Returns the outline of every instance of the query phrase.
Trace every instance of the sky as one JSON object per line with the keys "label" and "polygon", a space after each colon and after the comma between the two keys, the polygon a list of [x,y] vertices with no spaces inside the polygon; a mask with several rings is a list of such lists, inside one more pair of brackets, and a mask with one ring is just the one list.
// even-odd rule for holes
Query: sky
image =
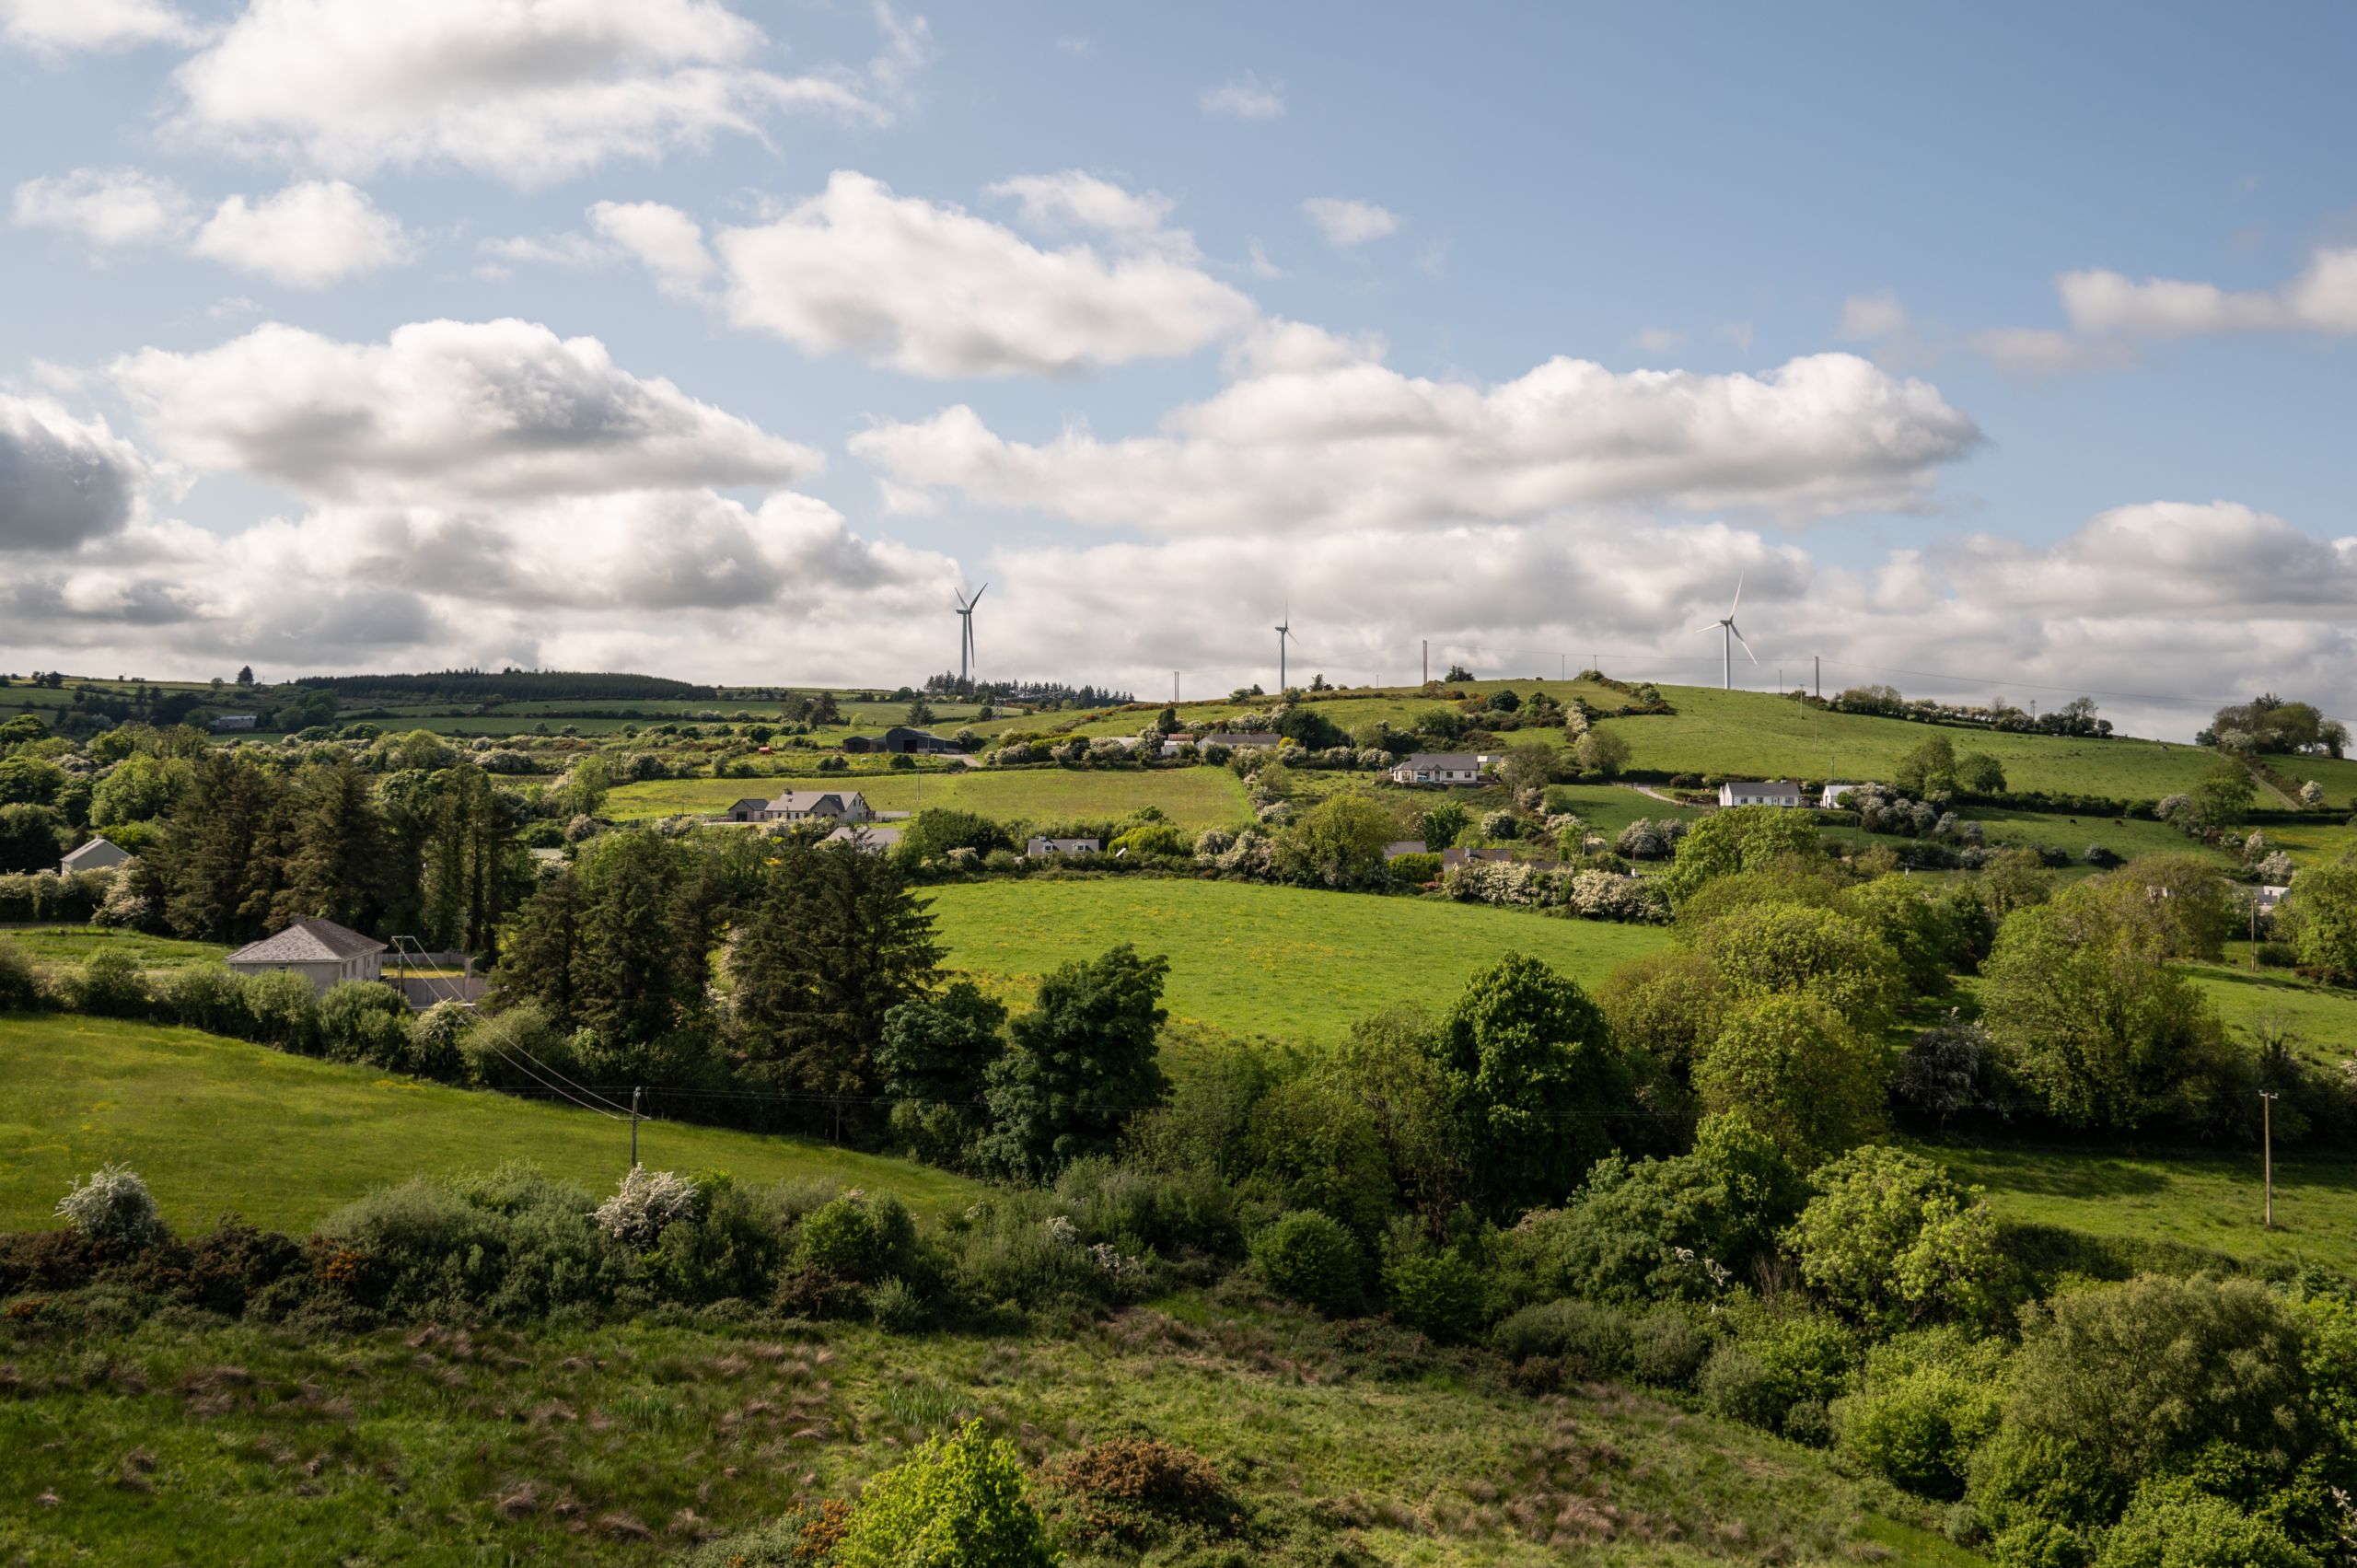
{"label": "sky", "polygon": [[1737,685],[1890,683],[1909,695],[2049,705],[2087,692],[2125,729],[2185,739],[2217,704],[2271,690],[2350,717],[2357,531],[2349,508],[2357,344],[2357,12],[2343,5],[1982,6],[913,6],[790,0],[0,0],[0,668],[170,679],[469,667],[637,670],[706,682],[897,685],[956,665],[955,592],[978,587],[977,674],[1207,695],[1276,678],[1276,623],[1290,621],[1294,679],[1400,683],[1460,662],[1479,676],[1719,679],[1719,620],[1741,586]]}

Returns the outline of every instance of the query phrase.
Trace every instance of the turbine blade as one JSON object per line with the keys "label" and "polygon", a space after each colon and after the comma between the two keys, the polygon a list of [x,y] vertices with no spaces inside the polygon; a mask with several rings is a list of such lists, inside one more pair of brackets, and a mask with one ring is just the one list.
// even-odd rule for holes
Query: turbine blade
{"label": "turbine blade", "polygon": [[1752,651],[1747,642],[1737,628],[1730,621],[1729,628],[1737,643],[1744,646],[1747,656],[1755,665],[1759,662],[1756,656]]}
{"label": "turbine blade", "polygon": [[1730,619],[1734,616],[1739,608],[1740,597],[1745,579],[1746,574],[1739,574],[1738,583],[1730,610]]}
{"label": "turbine blade", "polygon": [[1718,629],[1723,623],[1717,620],[1694,629],[1705,631]]}
{"label": "turbine blade", "polygon": [[990,585],[986,583],[980,588],[976,589],[967,603],[970,610],[973,604],[977,603]]}

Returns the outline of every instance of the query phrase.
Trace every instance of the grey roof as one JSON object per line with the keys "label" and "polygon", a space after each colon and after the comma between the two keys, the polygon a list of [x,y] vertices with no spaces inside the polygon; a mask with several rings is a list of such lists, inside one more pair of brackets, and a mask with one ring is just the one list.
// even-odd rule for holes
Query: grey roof
{"label": "grey roof", "polygon": [[[134,858],[130,853],[101,835],[94,838],[63,856],[62,866],[69,872],[85,859],[103,852],[110,852],[122,859]],[[119,864],[116,860],[110,859],[105,863],[109,865]]]}
{"label": "grey roof", "polygon": [[1101,852],[1102,841],[1094,837],[1054,838],[1036,836],[1028,840],[1026,854],[1034,856],[1045,854],[1092,854]]}
{"label": "grey roof", "polygon": [[1798,795],[1801,789],[1797,782],[1788,780],[1746,781],[1728,780],[1724,787],[1734,790],[1767,793]]}
{"label": "grey roof", "polygon": [[226,956],[228,963],[282,963],[338,962],[387,949],[386,944],[323,918],[300,920],[276,934],[249,945]]}
{"label": "grey roof", "polygon": [[1239,746],[1255,747],[1278,747],[1283,738],[1273,732],[1213,732],[1202,737],[1201,744],[1207,745],[1216,744],[1235,748]]}
{"label": "grey roof", "polygon": [[1480,759],[1476,753],[1419,753],[1409,757],[1400,766],[1415,769],[1445,769],[1480,772]]}
{"label": "grey roof", "polygon": [[839,826],[821,842],[861,844],[870,849],[880,851],[894,847],[900,841],[905,830],[899,827],[880,826],[860,823]]}
{"label": "grey roof", "polygon": [[1384,852],[1387,861],[1409,854],[1429,854],[1426,840],[1394,841],[1386,844]]}
{"label": "grey roof", "polygon": [[851,802],[862,800],[857,792],[831,791],[789,791],[766,803],[766,810],[816,812],[831,800],[837,814],[851,809]]}

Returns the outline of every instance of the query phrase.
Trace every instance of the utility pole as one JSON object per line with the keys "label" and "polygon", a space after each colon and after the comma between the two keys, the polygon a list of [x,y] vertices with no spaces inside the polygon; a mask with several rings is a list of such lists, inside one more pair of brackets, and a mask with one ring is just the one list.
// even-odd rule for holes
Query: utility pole
{"label": "utility pole", "polygon": [[1813,656],[1814,675],[1813,687],[1815,695],[1821,700],[1822,694],[1821,671],[1821,656]]}
{"label": "utility pole", "polygon": [[631,1111],[631,1167],[635,1170],[639,1164],[638,1130],[642,1088],[633,1086]]}
{"label": "utility pole", "polygon": [[1422,640],[1422,681],[1428,684],[1431,679],[1429,671],[1429,640]]}
{"label": "utility pole", "polygon": [[1173,670],[1173,690],[1172,702],[1175,706],[1179,702],[1179,671]]}
{"label": "utility pole", "polygon": [[2263,1228],[2272,1231],[2273,1224],[2271,1166],[2271,1103],[2279,1096],[2262,1090],[2258,1095],[2262,1101],[2263,1166],[2265,1194]]}

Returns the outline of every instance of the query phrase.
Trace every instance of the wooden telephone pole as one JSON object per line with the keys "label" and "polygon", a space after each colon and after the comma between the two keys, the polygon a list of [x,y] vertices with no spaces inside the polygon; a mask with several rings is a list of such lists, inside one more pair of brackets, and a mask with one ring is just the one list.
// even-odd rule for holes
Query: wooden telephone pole
{"label": "wooden telephone pole", "polygon": [[2264,1202],[2263,1228],[2271,1231],[2273,1227],[2271,1162],[2271,1103],[2278,1098],[2277,1094],[2261,1091],[2262,1113]]}

